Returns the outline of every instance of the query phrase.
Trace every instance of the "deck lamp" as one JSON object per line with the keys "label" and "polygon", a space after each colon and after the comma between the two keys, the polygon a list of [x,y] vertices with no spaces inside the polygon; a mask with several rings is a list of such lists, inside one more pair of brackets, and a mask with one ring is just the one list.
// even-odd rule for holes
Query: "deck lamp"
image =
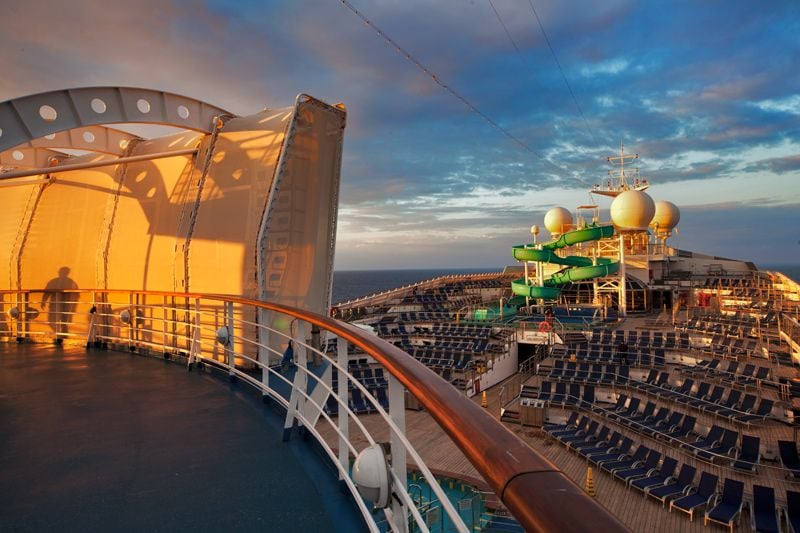
{"label": "deck lamp", "polygon": [[227,326],[222,326],[216,330],[215,338],[217,342],[223,346],[227,346],[230,341],[230,336]]}
{"label": "deck lamp", "polygon": [[388,461],[383,446],[378,443],[374,443],[361,451],[356,458],[353,467],[352,478],[360,494],[367,500],[372,501],[376,509],[386,508],[390,504],[391,496],[391,478]]}

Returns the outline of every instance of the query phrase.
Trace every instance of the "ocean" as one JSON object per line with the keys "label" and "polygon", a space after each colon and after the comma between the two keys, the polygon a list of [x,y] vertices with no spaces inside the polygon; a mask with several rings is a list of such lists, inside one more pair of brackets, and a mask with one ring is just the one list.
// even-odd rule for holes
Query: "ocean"
{"label": "ocean", "polygon": [[[332,302],[338,303],[417,282],[432,279],[444,275],[500,272],[502,268],[473,269],[421,269],[399,270],[343,270],[334,272]],[[767,270],[780,271],[800,284],[800,265],[758,265],[761,270]]]}

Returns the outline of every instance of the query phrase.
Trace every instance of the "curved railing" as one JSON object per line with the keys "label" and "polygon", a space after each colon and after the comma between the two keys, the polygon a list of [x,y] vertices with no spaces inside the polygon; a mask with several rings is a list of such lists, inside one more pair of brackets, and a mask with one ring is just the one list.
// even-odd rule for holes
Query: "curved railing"
{"label": "curved railing", "polygon": [[[349,431],[355,427],[370,446],[377,441],[351,407],[347,384],[363,395],[388,429],[391,442],[391,473],[394,497],[385,512],[387,519],[404,531],[409,513],[419,529],[429,530],[406,489],[406,453],[429,483],[459,531],[468,530],[405,433],[404,389],[415,397],[464,454],[526,531],[581,530],[621,531],[626,529],[613,515],[587,495],[562,472],[482,409],[402,350],[357,327],[318,314],[281,305],[229,296],[146,291],[96,290],[67,291],[1,291],[3,317],[0,321],[0,335],[13,339],[55,339],[138,350],[185,358],[190,365],[198,360],[223,369],[232,377],[246,382],[287,409],[286,432],[299,423],[314,437],[337,469],[371,531],[379,531],[372,512],[358,492],[350,470],[350,458],[360,454]],[[348,370],[349,347],[373,359],[388,372],[388,410]],[[278,364],[289,340],[294,342],[296,368],[293,375],[283,375]],[[339,413],[336,419],[324,407],[334,399]],[[327,347],[332,335],[336,337],[336,354],[330,354]],[[309,356],[325,362],[319,366],[309,365]],[[332,369],[338,370],[338,383],[332,382]]]}

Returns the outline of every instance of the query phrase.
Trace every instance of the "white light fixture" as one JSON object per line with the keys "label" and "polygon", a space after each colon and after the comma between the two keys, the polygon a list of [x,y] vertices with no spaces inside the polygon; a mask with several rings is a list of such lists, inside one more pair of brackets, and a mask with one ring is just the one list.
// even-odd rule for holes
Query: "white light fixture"
{"label": "white light fixture", "polygon": [[391,479],[388,461],[383,448],[378,442],[361,451],[356,458],[353,465],[352,478],[360,494],[367,500],[372,501],[376,509],[386,508],[390,504],[391,488]]}

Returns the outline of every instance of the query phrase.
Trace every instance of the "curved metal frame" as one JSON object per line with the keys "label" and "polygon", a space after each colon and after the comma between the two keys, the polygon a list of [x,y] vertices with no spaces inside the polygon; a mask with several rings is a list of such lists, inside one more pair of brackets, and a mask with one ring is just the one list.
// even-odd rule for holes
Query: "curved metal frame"
{"label": "curved metal frame", "polygon": [[91,87],[53,91],[26,96],[0,103],[0,152],[29,143],[37,139],[68,130],[78,129],[81,136],[87,131],[99,139],[103,137],[102,132],[82,129],[106,124],[126,123],[158,124],[210,133],[213,129],[215,117],[232,115],[227,111],[198,100],[177,94],[138,88],[102,87]]}
{"label": "curved metal frame", "polygon": [[[590,497],[555,466],[511,432],[481,407],[441,380],[439,376],[395,346],[352,325],[310,312],[277,304],[236,297],[150,291],[98,290],[62,291],[65,292],[117,294],[128,295],[131,300],[138,295],[168,298],[215,300],[226,306],[240,305],[279,313],[319,327],[358,347],[373,358],[420,402],[480,473],[502,501],[527,531],[580,530],[625,531],[625,527],[603,507]],[[233,353],[226,349],[231,373],[233,362]],[[19,295],[21,291],[1,291],[7,294]]]}

